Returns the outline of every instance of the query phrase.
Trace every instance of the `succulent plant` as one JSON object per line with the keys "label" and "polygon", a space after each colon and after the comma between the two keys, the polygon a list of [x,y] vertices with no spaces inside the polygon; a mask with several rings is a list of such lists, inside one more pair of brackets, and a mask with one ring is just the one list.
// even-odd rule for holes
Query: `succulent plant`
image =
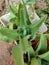
{"label": "succulent plant", "polygon": [[[43,22],[45,22],[47,17],[45,16],[42,17],[38,22],[33,25],[34,24],[31,24],[27,11],[26,6],[24,2],[21,3],[17,6],[10,5],[11,14],[10,17],[10,21],[6,27],[2,27],[4,26],[0,27],[0,32],[2,35],[7,37],[8,39],[9,41],[9,39],[17,42],[17,45],[14,46],[12,50],[12,54],[14,59],[15,65],[46,65],[47,64],[48,65],[49,63],[49,51],[47,49],[47,37],[49,40],[49,35],[48,37],[44,34],[39,35],[41,34],[38,35],[37,33],[39,29]],[[35,48],[37,49],[33,49],[33,47],[31,41],[36,39],[36,37],[39,37],[40,36],[39,44],[38,42]]]}

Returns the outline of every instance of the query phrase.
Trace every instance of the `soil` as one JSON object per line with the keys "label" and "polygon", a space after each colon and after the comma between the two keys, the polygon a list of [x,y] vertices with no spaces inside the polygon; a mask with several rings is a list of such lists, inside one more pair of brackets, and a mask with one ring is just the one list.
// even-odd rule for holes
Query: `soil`
{"label": "soil", "polygon": [[[10,4],[15,5],[21,0],[0,0],[0,16],[8,12],[9,12],[9,5],[12,5]],[[39,10],[41,11],[43,9],[48,6],[49,6],[49,3],[48,5],[47,0],[36,0],[36,6],[35,7]]]}
{"label": "soil", "polygon": [[5,0],[0,0],[0,16],[4,15],[6,13],[7,9],[6,8],[6,4]]}
{"label": "soil", "polygon": [[10,4],[15,5],[21,0],[0,0],[0,16],[1,16],[9,12],[9,5],[12,5]]}
{"label": "soil", "polygon": [[36,0],[36,6],[35,6],[38,10],[42,10],[47,7],[47,3],[46,0]]}
{"label": "soil", "polygon": [[14,65],[14,63],[11,53],[12,48],[10,44],[6,43],[7,42],[0,41],[0,65]]}

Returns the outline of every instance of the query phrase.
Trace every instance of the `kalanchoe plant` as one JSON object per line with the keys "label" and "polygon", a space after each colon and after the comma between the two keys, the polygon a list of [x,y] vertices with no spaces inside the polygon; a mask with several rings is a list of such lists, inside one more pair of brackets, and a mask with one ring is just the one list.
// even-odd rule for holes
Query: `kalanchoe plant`
{"label": "kalanchoe plant", "polygon": [[38,22],[33,25],[34,24],[31,24],[27,11],[26,7],[24,3],[25,2],[21,3],[17,6],[16,7],[12,5],[10,7],[11,12],[10,21],[6,27],[0,27],[0,33],[5,36],[9,38],[11,39],[9,40],[18,41],[17,43],[18,44],[14,46],[12,50],[12,54],[14,59],[15,65],[47,65],[45,64],[49,65],[49,51],[47,51],[47,37],[43,34],[42,34],[38,43],[37,44],[35,49],[34,50],[31,42],[33,40],[37,37],[38,37],[37,32],[40,27],[42,24],[42,23],[46,21],[46,16],[43,16]]}

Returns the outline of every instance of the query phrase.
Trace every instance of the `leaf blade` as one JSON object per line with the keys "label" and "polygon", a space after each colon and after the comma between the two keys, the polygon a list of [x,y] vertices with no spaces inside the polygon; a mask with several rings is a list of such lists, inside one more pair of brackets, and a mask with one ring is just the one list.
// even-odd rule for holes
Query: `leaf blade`
{"label": "leaf blade", "polygon": [[34,38],[37,32],[42,24],[43,23],[45,22],[47,17],[45,16],[43,16],[38,22],[31,26],[31,31],[32,29],[31,33],[33,38]]}
{"label": "leaf blade", "polygon": [[39,44],[37,48],[36,52],[41,53],[39,52],[43,53],[47,51],[47,41],[46,36],[42,34],[40,39]]}
{"label": "leaf blade", "polygon": [[40,65],[40,64],[36,58],[32,58],[31,63],[30,65]]}
{"label": "leaf blade", "polygon": [[41,55],[39,55],[40,58],[45,60],[49,62],[49,51]]}
{"label": "leaf blade", "polygon": [[14,40],[17,40],[19,36],[17,32],[15,30],[7,29],[9,28],[4,28],[0,27],[0,32],[1,34],[10,38]]}
{"label": "leaf blade", "polygon": [[22,48],[20,44],[16,45],[18,46],[13,47],[12,52],[13,57],[16,65],[24,65],[23,54]]}

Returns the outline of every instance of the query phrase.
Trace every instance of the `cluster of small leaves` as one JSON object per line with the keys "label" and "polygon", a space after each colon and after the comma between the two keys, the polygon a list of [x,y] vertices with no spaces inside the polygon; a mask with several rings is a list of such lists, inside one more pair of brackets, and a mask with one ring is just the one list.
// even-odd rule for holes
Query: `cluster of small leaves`
{"label": "cluster of small leaves", "polygon": [[42,24],[42,23],[46,21],[46,16],[43,16],[38,22],[33,25],[34,24],[31,24],[27,11],[26,7],[24,2],[22,3],[18,4],[20,5],[15,6],[11,5],[10,8],[11,12],[9,25],[8,23],[7,27],[0,27],[0,33],[5,36],[14,41],[14,40],[17,41],[18,40],[19,41],[18,44],[13,47],[12,52],[15,64],[16,65],[44,65],[45,64],[46,65],[47,61],[48,63],[47,65],[49,64],[49,55],[49,51],[47,51],[47,39],[45,35],[41,35],[40,41],[39,42],[36,47],[36,49],[35,51],[31,45],[31,41],[28,41],[29,37],[30,39],[30,36],[33,41],[36,37],[37,32]]}

